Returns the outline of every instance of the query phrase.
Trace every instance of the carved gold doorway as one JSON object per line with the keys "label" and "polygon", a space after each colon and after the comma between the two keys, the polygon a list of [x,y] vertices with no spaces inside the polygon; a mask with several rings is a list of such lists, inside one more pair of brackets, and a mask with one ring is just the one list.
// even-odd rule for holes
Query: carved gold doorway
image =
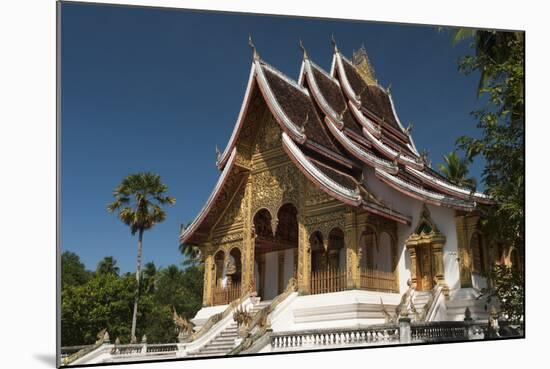
{"label": "carved gold doorway", "polygon": [[438,229],[435,223],[432,220],[428,208],[424,206],[417,226],[414,231],[408,238],[405,243],[409,252],[411,272],[411,282],[415,289],[419,291],[429,291],[436,285],[440,285],[448,292],[448,287],[445,280],[443,261],[443,248],[446,238]]}
{"label": "carved gold doorway", "polygon": [[417,273],[416,278],[416,290],[421,291],[430,291],[433,287],[433,274],[432,257],[430,247],[420,247],[416,248],[416,269]]}

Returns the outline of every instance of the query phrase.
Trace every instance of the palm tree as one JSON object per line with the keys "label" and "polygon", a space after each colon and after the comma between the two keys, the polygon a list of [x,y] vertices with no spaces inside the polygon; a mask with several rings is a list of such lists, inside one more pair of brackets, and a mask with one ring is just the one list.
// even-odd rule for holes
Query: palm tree
{"label": "palm tree", "polygon": [[458,186],[470,188],[470,189],[474,190],[476,186],[476,180],[472,177],[468,177],[469,170],[469,166],[471,162],[471,158],[460,158],[456,152],[457,151],[452,151],[444,157],[445,164],[439,164],[438,167],[440,172],[451,182]]}
{"label": "palm tree", "polygon": [[106,257],[105,257],[97,264],[96,271],[97,274],[113,274],[118,276],[119,272],[119,268],[120,267],[116,266],[117,262],[112,256],[108,256]]}
{"label": "palm tree", "polygon": [[165,195],[168,189],[166,185],[162,183],[159,175],[148,172],[129,175],[123,179],[120,185],[116,187],[113,193],[115,200],[107,206],[107,210],[111,213],[118,211],[118,218],[125,224],[129,226],[132,235],[138,234],[137,266],[136,273],[136,277],[137,285],[132,319],[131,338],[134,342],[136,338],[135,336],[141,272],[142,242],[144,231],[150,229],[156,224],[166,220],[166,214],[161,205],[172,205],[176,202],[175,198]]}

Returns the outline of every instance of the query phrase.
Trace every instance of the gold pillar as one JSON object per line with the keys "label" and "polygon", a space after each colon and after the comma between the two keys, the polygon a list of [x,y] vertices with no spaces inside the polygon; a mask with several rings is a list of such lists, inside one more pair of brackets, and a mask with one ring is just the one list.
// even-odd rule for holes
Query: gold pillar
{"label": "gold pillar", "polygon": [[302,294],[310,294],[311,266],[311,246],[309,243],[309,237],[308,230],[305,224],[306,219],[305,208],[306,210],[305,199],[307,195],[307,179],[301,175],[300,186],[300,192],[303,195],[299,197],[298,212],[298,254],[297,277],[298,291]]}
{"label": "gold pillar", "polygon": [[293,249],[293,273],[292,277],[297,278],[298,257],[298,247],[297,247]]}
{"label": "gold pillar", "polygon": [[357,218],[356,213],[353,209],[349,209],[345,214],[345,239],[346,261],[346,280],[347,288],[350,289],[359,288],[359,268],[358,251],[357,253],[358,245]]}
{"label": "gold pillar", "polygon": [[416,248],[414,247],[408,247],[410,258],[410,262],[411,262],[410,266],[411,274],[411,286],[412,288],[416,288],[417,282],[417,265],[416,252]]}
{"label": "gold pillar", "polygon": [[213,302],[213,295],[214,273],[214,258],[212,245],[210,243],[206,243],[204,247],[205,254],[204,267],[204,273],[203,296],[203,306],[212,306]]}
{"label": "gold pillar", "polygon": [[472,215],[458,214],[455,215],[455,223],[457,235],[459,264],[460,286],[463,288],[472,287],[472,254],[469,243],[474,230],[475,230],[479,219],[479,215]]}
{"label": "gold pillar", "polygon": [[444,284],[445,282],[444,276],[443,257],[443,246],[446,239],[437,238],[433,238],[431,246],[432,247],[433,263],[434,263],[433,267],[434,275],[436,279],[438,284]]}
{"label": "gold pillar", "polygon": [[246,184],[244,200],[243,229],[243,248],[245,256],[243,259],[243,264],[242,271],[243,269],[242,282],[242,293],[252,293],[255,289],[254,271],[255,257],[255,244],[251,210],[252,194],[252,183],[250,177],[249,178]]}

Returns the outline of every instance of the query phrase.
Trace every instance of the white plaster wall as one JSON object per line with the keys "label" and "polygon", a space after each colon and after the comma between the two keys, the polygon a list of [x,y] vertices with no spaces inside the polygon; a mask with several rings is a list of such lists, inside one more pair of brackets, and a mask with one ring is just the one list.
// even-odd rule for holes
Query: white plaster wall
{"label": "white plaster wall", "polygon": [[195,326],[198,331],[202,326],[212,315],[223,312],[229,305],[217,305],[213,306],[203,307],[197,312],[195,316],[191,321]]}
{"label": "white plaster wall", "polygon": [[346,291],[324,294],[298,296],[278,313],[276,318],[271,321],[273,332],[294,331],[313,329],[355,327],[360,325],[379,324],[386,322],[382,310],[381,300],[388,311],[394,311],[401,298],[400,294],[385,293],[357,290]]}
{"label": "white plaster wall", "polygon": [[443,256],[445,279],[450,289],[453,290],[460,288],[459,267],[457,258],[458,254],[458,249],[456,229],[454,218],[454,210],[447,208],[431,206],[428,206],[433,219],[441,232],[446,236],[446,241],[443,250]]}
{"label": "white plaster wall", "polygon": [[[407,289],[407,281],[411,278],[410,271],[410,258],[405,246],[405,241],[414,230],[418,223],[422,211],[423,203],[399,192],[390,187],[376,177],[374,169],[367,167],[364,170],[364,177],[366,181],[367,188],[369,189],[388,206],[397,211],[412,218],[412,222],[410,226],[398,224],[398,238],[397,243],[399,282],[401,294]],[[457,239],[454,218],[454,210],[449,208],[427,205],[432,218],[441,232],[446,236],[446,242],[443,248],[443,258],[445,279],[451,290],[459,288],[459,274],[457,256]]]}

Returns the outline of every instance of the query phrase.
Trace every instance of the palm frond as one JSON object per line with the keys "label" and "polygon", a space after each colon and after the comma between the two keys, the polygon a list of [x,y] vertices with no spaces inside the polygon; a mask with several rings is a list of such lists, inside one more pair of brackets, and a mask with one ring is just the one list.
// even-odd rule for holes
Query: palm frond
{"label": "palm frond", "polygon": [[177,200],[173,197],[165,195],[168,190],[167,186],[163,184],[159,175],[148,172],[142,172],[125,176],[118,187],[113,191],[114,201],[107,206],[107,210],[112,213],[118,210],[118,218],[129,227],[133,235],[140,229],[144,230],[150,228],[166,219],[166,214],[162,208],[163,205],[173,205]]}

